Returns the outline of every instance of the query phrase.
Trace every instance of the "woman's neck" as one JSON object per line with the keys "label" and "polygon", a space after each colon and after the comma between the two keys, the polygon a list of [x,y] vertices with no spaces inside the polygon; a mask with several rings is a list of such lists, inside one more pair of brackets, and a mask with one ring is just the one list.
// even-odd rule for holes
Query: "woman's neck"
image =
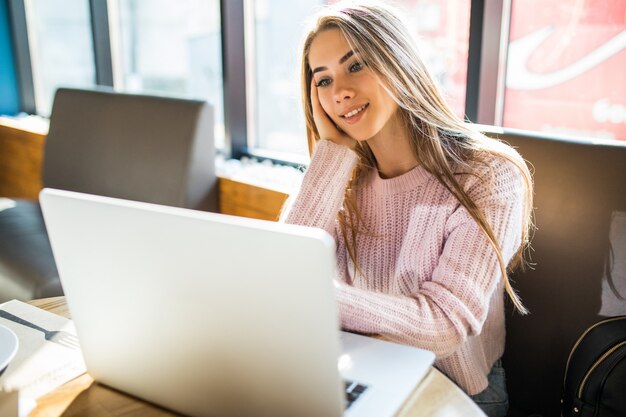
{"label": "woman's neck", "polygon": [[390,120],[384,128],[376,135],[367,141],[376,159],[376,163],[379,174],[383,178],[393,178],[401,175],[415,168],[419,163],[410,144],[409,135],[397,116],[394,119]]}

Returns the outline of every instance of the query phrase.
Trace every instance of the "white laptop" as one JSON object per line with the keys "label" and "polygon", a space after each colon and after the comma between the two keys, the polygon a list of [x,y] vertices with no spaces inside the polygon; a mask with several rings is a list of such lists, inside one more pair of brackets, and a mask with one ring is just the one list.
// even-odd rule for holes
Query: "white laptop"
{"label": "white laptop", "polygon": [[70,312],[75,323],[88,371],[97,381],[188,416],[299,416],[393,416],[430,368],[435,356],[430,352],[340,331],[334,294],[335,250],[333,239],[323,230],[49,189],[43,190],[39,198]]}

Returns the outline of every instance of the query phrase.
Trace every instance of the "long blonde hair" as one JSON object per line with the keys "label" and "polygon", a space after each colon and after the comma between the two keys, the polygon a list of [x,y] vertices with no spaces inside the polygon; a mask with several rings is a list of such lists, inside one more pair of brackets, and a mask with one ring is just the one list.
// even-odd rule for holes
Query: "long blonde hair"
{"label": "long blonde hair", "polygon": [[[522,263],[524,249],[528,244],[531,227],[533,187],[531,175],[525,163],[504,150],[499,141],[486,137],[456,116],[444,99],[433,78],[422,61],[405,26],[399,18],[399,14],[387,5],[379,3],[351,2],[341,2],[327,7],[319,13],[303,43],[301,69],[302,95],[310,153],[319,137],[313,118],[310,93],[312,74],[308,59],[311,45],[317,34],[327,29],[339,29],[354,51],[358,51],[359,55],[397,103],[400,117],[409,134],[412,150],[419,163],[456,197],[480,227],[494,249],[501,271],[505,290],[518,310],[523,314],[528,312],[510,283],[501,250],[492,228],[484,214],[463,188],[456,176],[460,174],[473,174],[477,165],[485,161],[488,155],[498,155],[509,160],[518,167],[524,180],[525,189],[524,212],[520,246],[508,265],[510,271]],[[343,209],[338,215],[343,237],[350,257],[356,267],[356,235],[361,232],[361,217],[356,204],[356,190],[369,170],[377,165],[374,156],[367,142],[358,142],[356,149],[359,159],[345,194]]]}

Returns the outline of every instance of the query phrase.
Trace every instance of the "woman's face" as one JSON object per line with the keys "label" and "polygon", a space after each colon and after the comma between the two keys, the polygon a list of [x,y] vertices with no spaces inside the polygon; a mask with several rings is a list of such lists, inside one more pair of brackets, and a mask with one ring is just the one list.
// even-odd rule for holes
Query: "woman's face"
{"label": "woman's face", "polygon": [[375,75],[367,66],[360,57],[358,51],[352,51],[342,32],[338,29],[329,29],[318,33],[312,42],[309,54],[309,62],[313,75],[313,82],[316,86],[320,103],[327,114],[336,125],[354,139],[361,141],[372,138],[383,130],[396,113],[398,106],[392,98],[378,81]]}

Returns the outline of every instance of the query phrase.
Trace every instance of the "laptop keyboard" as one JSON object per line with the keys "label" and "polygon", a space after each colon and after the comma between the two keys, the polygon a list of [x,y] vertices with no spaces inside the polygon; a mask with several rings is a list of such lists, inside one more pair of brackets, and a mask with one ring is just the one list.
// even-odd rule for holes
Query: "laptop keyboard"
{"label": "laptop keyboard", "polygon": [[347,410],[359,397],[362,394],[367,390],[367,386],[358,383],[353,381],[345,380],[346,405]]}

